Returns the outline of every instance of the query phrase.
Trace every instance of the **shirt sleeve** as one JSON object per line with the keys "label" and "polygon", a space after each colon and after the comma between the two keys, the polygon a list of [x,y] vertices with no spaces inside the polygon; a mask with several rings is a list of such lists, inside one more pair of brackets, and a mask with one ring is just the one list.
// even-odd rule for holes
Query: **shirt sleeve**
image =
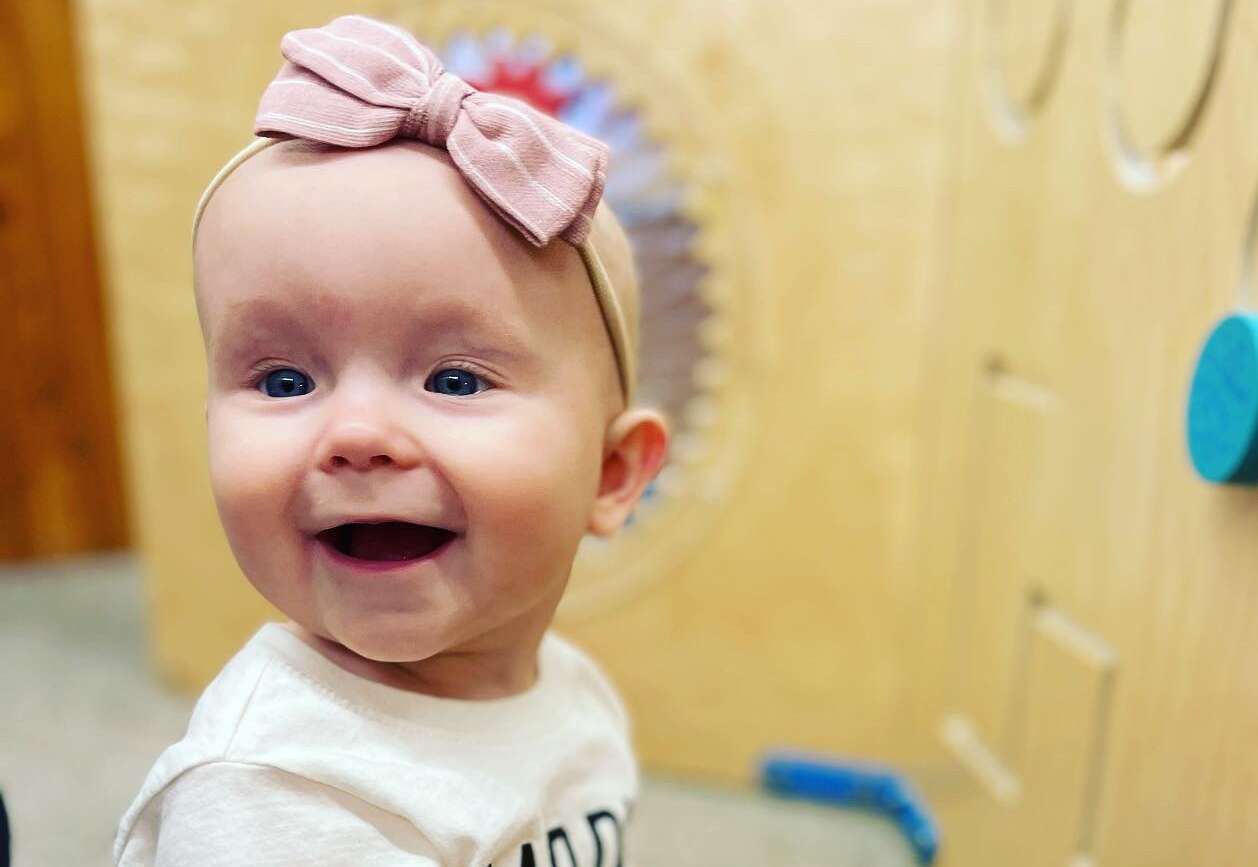
{"label": "shirt sleeve", "polygon": [[344,791],[270,766],[230,762],[215,762],[195,767],[180,775],[148,805],[144,825],[151,830],[134,835],[124,847],[120,867],[190,867],[289,867],[296,864],[341,867],[439,867],[439,861],[425,837],[408,821]]}

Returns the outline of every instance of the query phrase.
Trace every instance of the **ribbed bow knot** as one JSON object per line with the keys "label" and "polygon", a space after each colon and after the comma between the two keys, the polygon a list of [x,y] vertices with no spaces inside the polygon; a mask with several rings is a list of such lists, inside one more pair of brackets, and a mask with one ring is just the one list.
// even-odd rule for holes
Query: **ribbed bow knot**
{"label": "ribbed bow knot", "polygon": [[448,71],[444,71],[439,74],[426,94],[415,100],[411,106],[399,129],[399,136],[417,139],[433,146],[446,149],[447,140],[457,121],[464,99],[477,91],[458,76]]}

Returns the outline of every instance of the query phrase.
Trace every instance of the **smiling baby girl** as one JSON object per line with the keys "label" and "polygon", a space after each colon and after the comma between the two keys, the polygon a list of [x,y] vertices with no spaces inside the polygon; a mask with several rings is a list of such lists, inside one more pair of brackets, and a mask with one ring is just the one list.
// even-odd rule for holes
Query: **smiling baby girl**
{"label": "smiling baby girl", "polygon": [[663,462],[669,434],[659,413],[633,404],[638,294],[629,246],[602,197],[607,147],[513,99],[477,91],[443,69],[434,54],[402,29],[359,15],[284,37],[285,64],[263,97],[254,129],[261,137],[220,171],[201,201],[194,232],[196,299],[210,374],[206,410],[212,490],[231,549],[251,584],[289,620],[263,626],[201,695],[184,738],[161,754],[119,828],[114,853],[118,865],[572,865],[610,867],[623,863],[623,832],[638,786],[625,712],[613,688],[587,656],[548,630],[583,535],[615,533]]}

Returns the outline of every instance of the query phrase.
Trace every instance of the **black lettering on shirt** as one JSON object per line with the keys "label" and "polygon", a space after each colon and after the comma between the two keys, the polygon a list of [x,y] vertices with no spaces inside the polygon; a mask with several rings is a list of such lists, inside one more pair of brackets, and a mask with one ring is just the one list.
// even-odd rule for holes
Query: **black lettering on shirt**
{"label": "black lettering on shirt", "polygon": [[560,826],[552,829],[548,833],[548,845],[551,867],[560,867],[560,862],[556,855],[556,842],[561,840],[567,851],[567,867],[583,867],[578,862],[571,843],[564,828]]}
{"label": "black lettering on shirt", "polygon": [[586,818],[595,843],[596,858],[594,867],[612,867],[612,865],[604,863],[604,854],[605,848],[599,829],[599,820],[605,820],[604,825],[610,823],[614,832],[616,843],[616,859],[614,867],[622,867],[622,830],[619,822],[614,814],[606,810],[601,810],[588,814]]}
{"label": "black lettering on shirt", "polygon": [[[550,829],[547,833],[547,853],[550,863],[542,867],[623,867],[623,833],[621,820],[611,810],[601,809],[585,815],[594,844],[594,863],[590,865],[583,864],[578,858],[567,829],[561,825]],[[520,849],[519,867],[539,867],[533,842],[525,842]],[[615,842],[615,861],[610,860],[610,844],[613,837]],[[626,803],[627,814],[632,811],[633,803]],[[566,857],[561,859],[557,853],[566,851]],[[606,830],[610,824],[610,833]],[[492,863],[486,867],[493,867]]]}

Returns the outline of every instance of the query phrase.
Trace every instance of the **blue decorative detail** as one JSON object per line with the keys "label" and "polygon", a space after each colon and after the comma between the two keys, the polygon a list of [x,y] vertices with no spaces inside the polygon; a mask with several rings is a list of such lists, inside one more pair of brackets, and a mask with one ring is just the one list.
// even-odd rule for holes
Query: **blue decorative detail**
{"label": "blue decorative detail", "polygon": [[781,796],[803,799],[844,808],[866,809],[884,815],[896,824],[913,850],[920,864],[929,865],[934,862],[939,846],[939,830],[923,799],[906,779],[888,768],[864,762],[844,761],[798,753],[776,752],[767,755],[761,760],[760,779],[766,789]]}
{"label": "blue decorative detail", "polygon": [[1258,484],[1258,315],[1234,314],[1223,319],[1213,330],[1202,349],[1192,381],[1187,410],[1187,444],[1193,465],[1202,478],[1215,483]]}

